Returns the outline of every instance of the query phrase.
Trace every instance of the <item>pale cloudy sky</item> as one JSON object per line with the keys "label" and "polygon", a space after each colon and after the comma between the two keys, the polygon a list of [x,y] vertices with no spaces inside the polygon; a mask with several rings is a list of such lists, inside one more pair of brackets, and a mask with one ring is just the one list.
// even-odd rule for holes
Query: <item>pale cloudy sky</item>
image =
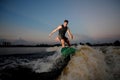
{"label": "pale cloudy sky", "polygon": [[[70,29],[74,36],[75,36],[74,41],[90,41],[94,42],[94,41],[98,42],[107,41],[113,41],[117,39],[120,39],[120,0],[0,0],[0,39],[17,39],[21,38],[25,40],[39,42],[48,42],[53,41],[54,36],[52,39],[50,39],[48,38],[48,34],[55,28],[63,23],[64,19],[68,19],[70,23],[69,24]],[[55,36],[57,33],[54,35]]]}

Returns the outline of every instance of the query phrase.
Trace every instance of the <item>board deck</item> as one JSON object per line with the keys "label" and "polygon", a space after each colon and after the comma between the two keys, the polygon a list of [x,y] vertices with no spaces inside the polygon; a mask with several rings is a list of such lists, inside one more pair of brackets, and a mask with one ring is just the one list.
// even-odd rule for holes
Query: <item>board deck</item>
{"label": "board deck", "polygon": [[63,56],[69,56],[70,54],[74,54],[76,50],[75,48],[69,47],[65,47],[61,49],[61,52]]}

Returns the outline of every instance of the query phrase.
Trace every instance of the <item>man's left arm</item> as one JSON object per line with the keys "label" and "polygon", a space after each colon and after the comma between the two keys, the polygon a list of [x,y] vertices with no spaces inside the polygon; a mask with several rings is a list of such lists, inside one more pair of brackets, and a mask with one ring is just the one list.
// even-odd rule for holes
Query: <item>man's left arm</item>
{"label": "man's left arm", "polygon": [[69,28],[68,28],[67,32],[69,37],[72,39],[73,39],[73,36]]}

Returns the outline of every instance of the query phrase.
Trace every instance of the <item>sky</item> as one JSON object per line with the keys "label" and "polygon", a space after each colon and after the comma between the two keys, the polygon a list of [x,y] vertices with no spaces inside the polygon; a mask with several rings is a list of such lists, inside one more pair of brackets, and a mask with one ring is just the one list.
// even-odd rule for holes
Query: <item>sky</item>
{"label": "sky", "polygon": [[40,42],[49,42],[47,43],[54,42],[55,35],[56,37],[58,33],[57,32],[53,35],[51,39],[48,38],[49,33],[58,26],[62,24],[65,19],[69,20],[69,25],[68,25],[70,29],[73,34],[74,38],[73,40],[69,39],[72,41],[77,42],[87,41],[92,42],[107,42],[111,41],[120,40],[120,0],[0,0],[0,39],[7,39],[11,40],[22,39],[29,41]]}

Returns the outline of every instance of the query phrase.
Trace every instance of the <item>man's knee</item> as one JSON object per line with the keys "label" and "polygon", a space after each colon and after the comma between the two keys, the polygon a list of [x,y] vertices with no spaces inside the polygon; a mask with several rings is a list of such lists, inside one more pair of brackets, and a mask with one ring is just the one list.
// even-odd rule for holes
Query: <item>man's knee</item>
{"label": "man's knee", "polygon": [[59,36],[58,38],[57,36],[55,40],[59,42],[60,40]]}
{"label": "man's knee", "polygon": [[62,38],[61,41],[62,47],[65,47],[65,42]]}
{"label": "man's knee", "polygon": [[65,43],[66,42],[62,39],[61,38],[61,43]]}

